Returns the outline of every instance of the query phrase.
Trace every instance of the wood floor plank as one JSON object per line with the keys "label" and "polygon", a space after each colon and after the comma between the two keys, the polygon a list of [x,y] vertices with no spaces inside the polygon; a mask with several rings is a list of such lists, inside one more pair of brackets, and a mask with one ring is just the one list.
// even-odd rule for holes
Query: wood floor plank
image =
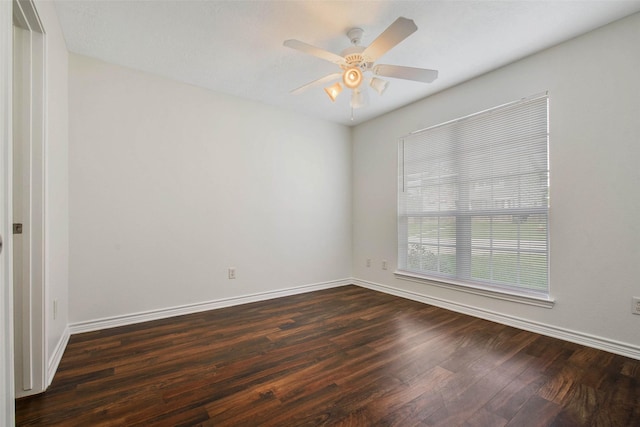
{"label": "wood floor plank", "polygon": [[343,287],[72,336],[48,392],[16,401],[17,426],[315,426],[540,426],[640,426],[640,361],[543,336],[354,286]]}

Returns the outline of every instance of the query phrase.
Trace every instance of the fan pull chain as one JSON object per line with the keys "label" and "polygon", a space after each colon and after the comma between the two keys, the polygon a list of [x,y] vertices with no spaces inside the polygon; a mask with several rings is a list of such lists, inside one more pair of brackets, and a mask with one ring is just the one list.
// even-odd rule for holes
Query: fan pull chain
{"label": "fan pull chain", "polygon": [[351,107],[351,121],[352,121],[354,120],[353,107]]}

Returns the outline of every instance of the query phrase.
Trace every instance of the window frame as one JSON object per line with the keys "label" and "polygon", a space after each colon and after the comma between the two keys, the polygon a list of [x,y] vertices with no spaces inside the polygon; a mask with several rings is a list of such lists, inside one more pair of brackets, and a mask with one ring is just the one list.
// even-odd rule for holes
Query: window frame
{"label": "window frame", "polygon": [[[398,172],[397,245],[398,253],[396,278],[433,285],[491,297],[549,308],[555,304],[551,296],[549,250],[549,214],[550,210],[549,195],[550,185],[549,138],[549,96],[546,92],[495,107],[463,117],[413,132],[401,138],[398,143]],[[546,147],[546,205],[538,208],[526,207],[497,208],[491,205],[488,209],[461,209],[457,206],[448,210],[408,212],[402,204],[402,197],[407,191],[409,172],[405,173],[405,140],[445,126],[453,127],[460,122],[516,107],[520,104],[543,99],[545,103]],[[546,281],[546,289],[539,291],[520,283],[516,285],[491,279],[485,280],[472,277],[471,270],[471,251],[487,249],[490,254],[497,252],[507,255],[510,251],[518,257],[517,267],[518,283],[523,269],[520,258],[521,254],[531,255],[537,253],[544,254]],[[517,218],[518,215],[536,215],[543,221],[546,232],[543,251],[533,248],[521,249],[520,244],[523,240],[520,234],[521,226],[517,225],[518,238],[513,240],[518,246],[514,249],[493,247],[494,236],[490,230],[490,247],[485,248],[474,246],[471,223],[476,218],[488,218],[492,225],[495,218],[506,217]],[[437,271],[427,270],[421,267],[411,269],[409,219],[419,219],[421,227],[425,218],[437,219],[437,244],[433,246],[439,249],[435,260],[438,264]],[[455,253],[456,261],[452,261],[455,270],[454,274],[445,274],[440,271],[441,255],[440,249],[449,247],[453,248],[451,253]],[[455,199],[460,206],[460,197],[465,197],[469,203],[469,190],[474,180],[457,177],[454,181],[456,195],[448,199]],[[455,228],[453,243],[440,243],[441,225],[441,218],[454,218]],[[432,245],[422,243],[422,227],[420,231],[420,241],[412,243],[421,250]],[[464,162],[462,158],[470,156],[447,156],[446,162]],[[429,187],[422,183],[413,187],[420,190]],[[458,176],[465,165],[454,170]],[[466,259],[468,265],[458,264]],[[468,269],[466,273],[459,273],[464,268]],[[464,244],[459,243],[461,238],[465,239]],[[460,195],[461,191],[468,194]]]}

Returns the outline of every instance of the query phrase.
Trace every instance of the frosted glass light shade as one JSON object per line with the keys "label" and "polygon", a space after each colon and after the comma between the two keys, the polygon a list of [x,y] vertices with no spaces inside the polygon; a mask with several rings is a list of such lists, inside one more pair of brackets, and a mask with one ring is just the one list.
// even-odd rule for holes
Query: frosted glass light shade
{"label": "frosted glass light shade", "polygon": [[363,78],[362,72],[359,67],[353,67],[347,69],[343,74],[343,82],[346,87],[350,89],[354,89],[358,87],[361,83]]}
{"label": "frosted glass light shade", "polygon": [[382,95],[386,89],[388,85],[388,82],[384,80],[374,77],[372,77],[369,84],[379,95]]}
{"label": "frosted glass light shade", "polygon": [[333,103],[336,99],[339,94],[340,94],[342,90],[342,85],[341,87],[340,83],[336,82],[336,83],[328,87],[324,88],[325,91]]}
{"label": "frosted glass light shade", "polygon": [[350,106],[354,109],[362,108],[368,104],[368,97],[366,91],[365,91],[361,89],[355,89],[352,94],[351,103],[350,101]]}

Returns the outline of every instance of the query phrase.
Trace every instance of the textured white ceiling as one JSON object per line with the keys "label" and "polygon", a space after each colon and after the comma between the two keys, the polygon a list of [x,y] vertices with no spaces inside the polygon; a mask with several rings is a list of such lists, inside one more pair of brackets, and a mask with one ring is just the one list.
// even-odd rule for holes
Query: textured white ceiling
{"label": "textured white ceiling", "polygon": [[[506,1],[241,1],[145,1],[55,0],[56,7],[69,50],[117,64],[157,74],[188,83],[347,125],[360,123],[511,62],[579,35],[640,10],[640,0]],[[390,85],[382,97],[369,90],[370,105],[355,111],[355,121],[351,120],[348,94],[343,93],[334,104],[330,101],[320,85],[299,95],[291,95],[289,91],[332,72],[339,71],[336,65],[285,47],[283,41],[292,37],[338,54],[351,44],[344,33],[355,26],[365,29],[362,45],[366,46],[400,15],[412,19],[419,26],[417,31],[377,61],[381,63],[437,69],[440,76],[432,85],[389,78]]]}

